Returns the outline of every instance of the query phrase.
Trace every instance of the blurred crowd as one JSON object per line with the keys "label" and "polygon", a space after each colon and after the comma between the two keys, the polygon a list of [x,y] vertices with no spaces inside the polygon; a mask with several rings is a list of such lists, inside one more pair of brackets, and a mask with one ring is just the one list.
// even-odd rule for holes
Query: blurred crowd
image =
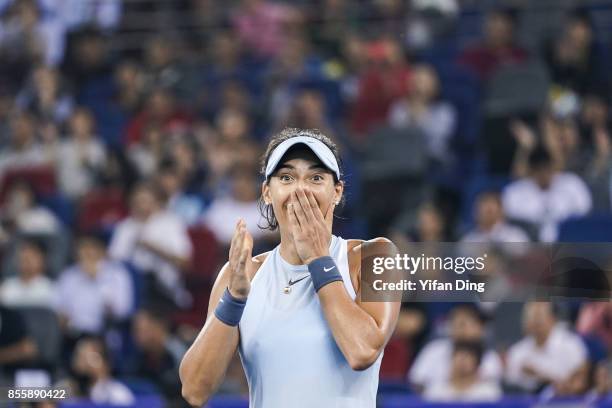
{"label": "blurred crowd", "polygon": [[[177,365],[205,318],[210,287],[225,258],[236,218],[243,217],[255,241],[254,254],[273,248],[278,235],[259,228],[260,157],[270,135],[288,126],[320,129],[340,146],[346,183],[346,201],[334,221],[335,234],[348,238],[389,237],[401,247],[411,241],[536,242],[612,240],[611,43],[612,19],[597,18],[612,10],[612,2],[447,0],[239,0],[223,2],[211,0],[0,0],[0,382],[25,386],[68,384],[76,397],[128,405],[140,394],[159,393],[173,406],[182,406]],[[505,393],[522,392],[546,398],[573,395],[597,396],[611,388],[612,307],[607,303],[568,304],[533,303],[484,309],[464,304],[405,304],[381,370],[381,390],[418,393],[432,400],[495,400]],[[246,385],[236,360],[220,392],[244,394]],[[595,224],[600,235],[590,235]]]}

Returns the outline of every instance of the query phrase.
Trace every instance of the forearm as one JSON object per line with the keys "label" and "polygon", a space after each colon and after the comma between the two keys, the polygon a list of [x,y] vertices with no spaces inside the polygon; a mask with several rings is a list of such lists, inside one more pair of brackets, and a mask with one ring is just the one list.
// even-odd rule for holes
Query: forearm
{"label": "forearm", "polygon": [[16,363],[27,360],[33,358],[36,354],[36,347],[33,342],[29,339],[25,339],[17,343],[0,349],[0,365]]}
{"label": "forearm", "polygon": [[180,269],[186,269],[189,265],[189,259],[172,254],[168,251],[153,244],[149,243],[141,243],[145,248],[166,261],[173,264],[176,267]]}
{"label": "forearm", "polygon": [[385,331],[377,321],[350,298],[341,281],[336,281],[321,288],[318,293],[322,308],[326,319],[338,346],[352,368],[358,370],[365,369],[373,363],[383,349],[386,341]]}
{"label": "forearm", "polygon": [[218,388],[235,353],[238,342],[238,328],[227,325],[211,315],[194,342],[184,356],[179,369],[179,373],[182,384],[182,395],[191,405],[200,406],[204,404]]}

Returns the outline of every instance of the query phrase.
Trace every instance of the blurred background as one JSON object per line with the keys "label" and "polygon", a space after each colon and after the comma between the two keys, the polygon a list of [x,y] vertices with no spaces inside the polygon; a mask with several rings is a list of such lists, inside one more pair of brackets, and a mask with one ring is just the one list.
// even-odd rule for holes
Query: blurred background
{"label": "blurred background", "polygon": [[[210,289],[219,268],[225,261],[234,223],[242,216],[255,239],[255,254],[275,247],[278,236],[259,229],[260,157],[271,135],[287,126],[321,129],[339,145],[344,163],[346,202],[334,221],[335,234],[348,238],[389,237],[401,247],[412,241],[519,242],[612,242],[612,185],[611,108],[612,0],[283,0],[0,0],[0,383],[7,386],[68,386],[75,399],[63,406],[106,404],[182,407],[177,364],[205,320]],[[387,347],[381,370],[380,407],[425,406],[426,401],[496,401],[498,405],[523,406],[566,398],[588,401],[604,400],[611,387],[612,307],[610,303],[573,301],[560,303],[500,303],[483,305],[444,303],[404,303],[395,335]],[[211,407],[244,407],[248,390],[237,358]]]}

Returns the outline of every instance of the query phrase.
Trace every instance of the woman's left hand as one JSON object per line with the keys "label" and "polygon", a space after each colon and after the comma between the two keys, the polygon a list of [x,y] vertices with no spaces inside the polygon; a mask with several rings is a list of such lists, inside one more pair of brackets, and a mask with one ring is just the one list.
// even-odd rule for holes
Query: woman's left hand
{"label": "woman's left hand", "polygon": [[334,204],[331,203],[325,215],[321,211],[312,192],[299,188],[292,193],[291,200],[288,207],[289,228],[294,240],[295,245],[298,255],[304,264],[308,264],[318,257],[329,256],[329,247],[331,238]]}

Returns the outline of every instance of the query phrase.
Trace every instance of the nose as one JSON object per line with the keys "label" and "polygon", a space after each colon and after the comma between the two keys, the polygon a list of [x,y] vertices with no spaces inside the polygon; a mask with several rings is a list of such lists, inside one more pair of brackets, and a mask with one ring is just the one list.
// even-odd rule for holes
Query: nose
{"label": "nose", "polygon": [[310,188],[305,181],[298,181],[295,186],[295,187],[294,191],[297,193],[304,192],[302,193],[306,193],[310,192]]}

